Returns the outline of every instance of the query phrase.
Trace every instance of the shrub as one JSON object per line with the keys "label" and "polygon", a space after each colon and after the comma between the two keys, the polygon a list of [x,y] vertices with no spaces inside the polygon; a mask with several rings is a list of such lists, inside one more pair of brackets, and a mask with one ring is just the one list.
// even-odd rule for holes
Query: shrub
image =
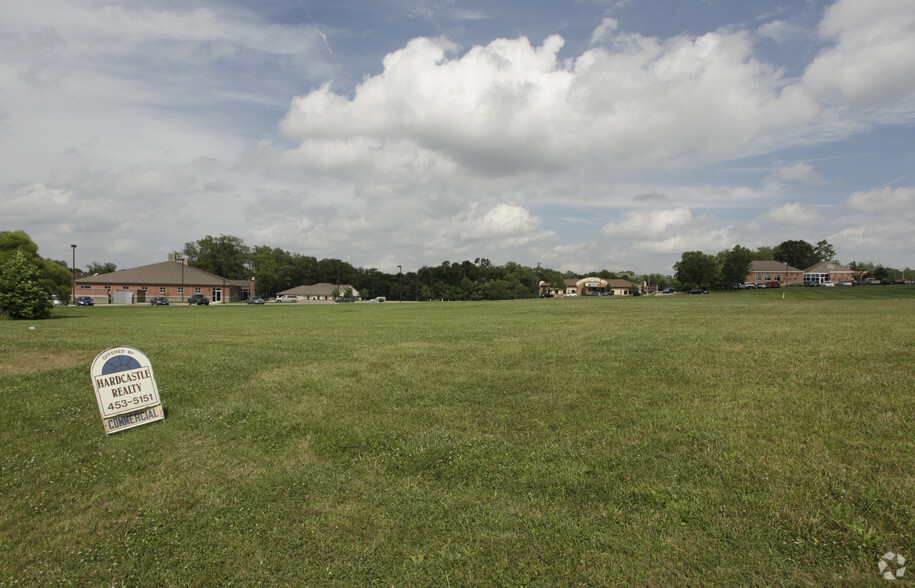
{"label": "shrub", "polygon": [[45,299],[46,292],[41,285],[41,277],[38,268],[28,260],[21,251],[16,251],[0,269],[0,312],[12,319],[40,319],[49,317],[51,310],[49,303]]}

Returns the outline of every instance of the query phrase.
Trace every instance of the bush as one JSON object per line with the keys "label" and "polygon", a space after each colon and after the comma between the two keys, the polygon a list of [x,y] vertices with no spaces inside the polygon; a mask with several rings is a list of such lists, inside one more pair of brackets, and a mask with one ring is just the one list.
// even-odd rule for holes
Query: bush
{"label": "bush", "polygon": [[16,251],[0,269],[0,312],[12,319],[41,319],[50,317],[51,307],[45,298],[46,293],[41,284],[41,278],[38,268],[29,261],[21,251]]}

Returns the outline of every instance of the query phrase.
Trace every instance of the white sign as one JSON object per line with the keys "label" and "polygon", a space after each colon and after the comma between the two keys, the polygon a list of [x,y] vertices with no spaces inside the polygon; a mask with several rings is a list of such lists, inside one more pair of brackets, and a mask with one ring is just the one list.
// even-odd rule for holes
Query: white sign
{"label": "white sign", "polygon": [[91,366],[91,377],[103,423],[107,434],[164,419],[162,408],[150,361],[142,352],[130,347],[115,347],[102,352],[96,357]]}

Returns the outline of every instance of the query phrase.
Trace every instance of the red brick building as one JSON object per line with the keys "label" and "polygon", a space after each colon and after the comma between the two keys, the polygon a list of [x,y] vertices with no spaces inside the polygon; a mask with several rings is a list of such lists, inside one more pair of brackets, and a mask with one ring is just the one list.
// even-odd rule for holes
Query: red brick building
{"label": "red brick building", "polygon": [[176,260],[173,254],[168,261],[160,263],[102,274],[88,275],[75,280],[76,296],[91,296],[96,304],[115,303],[147,303],[152,296],[164,296],[172,303],[184,303],[191,294],[204,294],[214,303],[246,300],[255,293],[256,282],[253,278],[249,280],[230,280],[187,265],[184,260]]}

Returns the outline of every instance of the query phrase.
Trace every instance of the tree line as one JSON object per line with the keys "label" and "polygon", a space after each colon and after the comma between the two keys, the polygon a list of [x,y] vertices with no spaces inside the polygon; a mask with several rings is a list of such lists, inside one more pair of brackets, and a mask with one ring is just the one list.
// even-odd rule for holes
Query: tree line
{"label": "tree line", "polygon": [[[774,247],[760,247],[754,250],[739,245],[712,255],[697,251],[684,252],[674,267],[675,275],[639,274],[629,270],[615,272],[602,269],[584,273],[564,272],[540,266],[531,267],[512,262],[494,266],[487,257],[457,262],[444,261],[436,266],[425,265],[414,271],[389,273],[373,268],[356,267],[345,261],[333,258],[321,259],[265,245],[251,247],[238,237],[219,235],[188,242],[177,255],[185,257],[190,265],[229,279],[256,279],[258,296],[270,297],[293,287],[323,282],[357,289],[362,297],[412,301],[433,300],[464,301],[532,298],[538,295],[541,280],[556,289],[565,289],[565,280],[593,276],[604,279],[624,279],[639,285],[646,282],[651,286],[685,289],[696,287],[727,289],[746,280],[753,260],[775,260],[803,270],[822,261],[838,262],[834,247],[824,240],[813,245],[805,241],[786,241]],[[79,268],[69,268],[67,261],[41,258],[37,245],[24,231],[0,231],[0,315],[16,318],[42,318],[50,315],[50,307],[46,301],[52,294],[69,304],[75,273],[83,273]],[[870,262],[852,262],[845,264],[859,277],[867,276],[879,279],[899,279],[901,271]],[[91,262],[86,268],[88,274],[115,272],[118,266],[109,262]]]}
{"label": "tree line", "polygon": [[803,270],[822,262],[830,262],[848,267],[859,280],[865,276],[877,279],[902,278],[901,271],[870,262],[862,262],[852,261],[846,265],[838,261],[834,247],[825,240],[819,241],[815,246],[803,240],[787,240],[773,247],[765,246],[754,250],[738,245],[731,249],[721,251],[714,255],[696,251],[684,252],[678,262],[674,264],[674,278],[682,289],[697,287],[725,290],[744,282],[750,273],[750,268],[753,261],[773,260]]}
{"label": "tree line", "polygon": [[363,298],[383,297],[390,300],[422,301],[431,300],[464,301],[533,298],[539,294],[539,282],[544,281],[556,288],[565,288],[564,279],[592,276],[608,279],[626,279],[640,285],[644,281],[663,286],[673,284],[672,277],[659,274],[637,274],[631,271],[612,272],[600,270],[580,275],[572,272],[562,272],[541,266],[529,267],[513,262],[495,266],[487,257],[459,262],[442,261],[438,266],[425,265],[414,271],[389,273],[373,268],[357,267],[343,260],[332,258],[321,259],[265,245],[250,247],[237,237],[219,234],[188,243],[178,255],[185,257],[190,265],[229,279],[256,279],[258,295],[268,298],[293,287],[324,282],[344,287],[348,284],[358,290]]}

